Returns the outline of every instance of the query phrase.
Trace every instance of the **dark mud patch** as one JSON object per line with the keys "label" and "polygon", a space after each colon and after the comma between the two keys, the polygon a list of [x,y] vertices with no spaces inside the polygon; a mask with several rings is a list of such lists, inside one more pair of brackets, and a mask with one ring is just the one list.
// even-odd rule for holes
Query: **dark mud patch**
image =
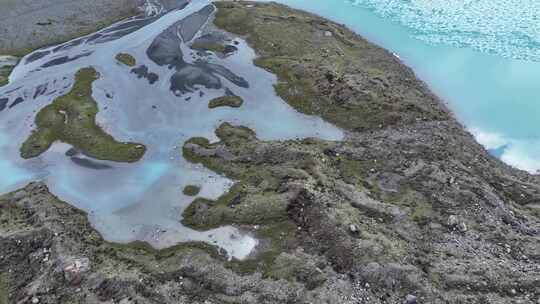
{"label": "dark mud patch", "polygon": [[136,74],[138,79],[144,78],[148,80],[149,84],[153,84],[159,80],[159,76],[155,73],[149,71],[148,67],[144,66],[146,65],[142,65],[140,66],[132,69],[131,72],[135,74]]}
{"label": "dark mud patch", "polygon": [[182,38],[183,42],[191,41],[202,26],[206,23],[210,16],[215,10],[215,7],[212,5],[208,5],[199,11],[185,18],[180,22],[178,27],[179,29],[179,33]]}
{"label": "dark mud patch", "polygon": [[85,52],[87,53],[80,54],[72,57],[66,56],[60,57],[49,61],[40,66],[46,68],[63,64],[77,60],[84,57],[90,56],[93,52]]}
{"label": "dark mud patch", "polygon": [[9,101],[9,99],[7,98],[0,98],[0,111],[2,111],[6,108],[7,104]]}
{"label": "dark mud patch", "polygon": [[25,59],[25,63],[30,63],[40,59],[46,56],[52,52],[50,51],[34,51]]}
{"label": "dark mud patch", "polygon": [[39,97],[40,96],[44,95],[47,91],[48,87],[48,83],[46,83],[37,86],[33,96],[33,99],[35,99]]}
{"label": "dark mud patch", "polygon": [[71,157],[71,161],[77,165],[86,168],[96,170],[101,170],[110,169],[113,167],[112,166],[105,164],[103,164],[93,160],[87,158]]}
{"label": "dark mud patch", "polygon": [[[247,88],[249,85],[247,81],[228,69],[222,66],[216,64],[212,64],[200,59],[191,64],[186,62],[183,58],[184,55],[179,44],[189,42],[189,40],[182,41],[178,36],[177,33],[185,24],[181,21],[168,28],[155,39],[147,50],[147,54],[152,61],[161,66],[167,66],[176,71],[170,79],[170,89],[175,95],[180,96],[186,93],[194,92],[196,86],[202,86],[209,89],[217,89],[222,88],[222,82],[220,76],[241,87]],[[198,21],[203,15],[207,20],[214,9],[210,8],[206,7],[195,14]],[[199,26],[189,30],[191,32],[201,27],[204,23],[200,21],[194,23]],[[182,39],[193,38],[191,34],[185,34]]]}
{"label": "dark mud patch", "polygon": [[9,107],[10,109],[25,101],[26,100],[22,97],[17,97],[10,105]]}

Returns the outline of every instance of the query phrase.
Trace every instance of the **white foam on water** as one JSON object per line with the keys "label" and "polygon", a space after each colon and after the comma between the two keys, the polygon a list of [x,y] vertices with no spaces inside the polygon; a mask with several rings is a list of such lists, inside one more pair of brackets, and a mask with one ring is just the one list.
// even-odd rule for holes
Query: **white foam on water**
{"label": "white foam on water", "polygon": [[540,140],[534,139],[522,139],[507,137],[499,133],[486,131],[477,127],[469,128],[469,132],[475,136],[476,140],[488,150],[500,150],[500,155],[496,155],[504,162],[516,168],[527,171],[532,174],[536,174],[540,173],[540,151]]}
{"label": "white foam on water", "polygon": [[502,135],[497,133],[489,132],[484,131],[477,127],[473,127],[468,130],[475,137],[478,142],[484,146],[487,150],[497,149],[509,144],[508,140]]}
{"label": "white foam on water", "polygon": [[[18,97],[25,98],[24,102],[0,112],[0,192],[4,193],[32,180],[44,180],[55,195],[88,213],[92,224],[107,240],[119,242],[145,241],[157,248],[165,248],[182,242],[201,241],[216,245],[226,251],[229,256],[241,259],[248,256],[259,242],[253,236],[235,227],[227,226],[207,231],[196,231],[181,225],[181,213],[194,199],[183,194],[183,188],[188,185],[201,186],[200,198],[216,199],[231,187],[234,182],[200,165],[187,162],[182,156],[181,148],[187,139],[197,136],[217,140],[214,131],[223,122],[251,127],[263,140],[315,137],[331,140],[341,140],[344,132],[319,118],[298,113],[276,95],[273,86],[277,81],[276,76],[252,65],[256,53],[242,40],[238,40],[238,52],[225,58],[212,55],[203,59],[227,68],[249,82],[249,88],[240,87],[220,76],[224,88],[210,89],[198,87],[199,91],[177,97],[170,90],[170,78],[174,71],[166,66],[159,66],[148,57],[146,50],[157,36],[183,18],[202,9],[210,2],[201,0],[191,2],[186,8],[168,13],[152,23],[118,39],[100,43],[84,43],[50,54],[26,64],[29,54],[13,72],[8,85],[0,89],[0,96],[10,97],[10,104]],[[56,98],[68,92],[78,69],[93,66],[101,76],[93,84],[93,96],[100,110],[97,116],[98,125],[118,140],[136,142],[146,145],[148,151],[140,161],[130,164],[95,160],[79,155],[82,159],[97,163],[103,169],[92,169],[77,164],[65,153],[72,147],[62,143],[56,143],[38,158],[27,160],[20,159],[19,149],[34,127],[34,117],[37,112]],[[114,57],[121,52],[129,53],[136,58],[138,65],[144,65],[160,79],[153,84],[131,72],[129,68],[117,62]],[[208,109],[208,101],[225,94],[226,87],[245,101],[241,108]],[[89,54],[74,61],[44,68],[43,64],[64,56],[74,57],[81,54]],[[184,60],[190,63],[195,55],[186,45],[182,45]],[[44,95],[34,98],[34,92],[43,84],[47,85]],[[54,46],[40,51],[54,50]]]}
{"label": "white foam on water", "polygon": [[281,3],[312,12],[341,23],[373,42],[391,51],[405,64],[413,68],[417,76],[428,84],[433,91],[445,101],[460,121],[471,130],[475,128],[484,131],[476,134],[478,141],[489,147],[495,141],[504,140],[507,144],[501,156],[502,160],[512,165],[534,173],[538,167],[536,160],[540,159],[540,132],[540,81],[540,24],[537,17],[540,5],[539,1],[499,0],[443,0],[345,0],[341,1],[319,0],[274,0]]}
{"label": "white foam on water", "polygon": [[414,30],[415,37],[429,43],[438,44],[447,44],[458,47],[470,47],[476,50],[500,55],[517,59],[540,61],[540,2],[536,0],[345,0],[354,5],[368,7],[380,16],[394,20]]}

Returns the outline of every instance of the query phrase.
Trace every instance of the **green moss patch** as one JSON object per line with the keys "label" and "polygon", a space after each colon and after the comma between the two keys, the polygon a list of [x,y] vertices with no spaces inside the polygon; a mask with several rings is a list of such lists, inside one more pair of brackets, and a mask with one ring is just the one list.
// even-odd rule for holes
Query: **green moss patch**
{"label": "green moss patch", "polygon": [[247,189],[248,185],[241,182],[236,184],[225,194],[215,201],[199,198],[197,199],[184,211],[182,224],[203,230],[222,226],[228,224],[236,224],[255,225],[282,221],[288,218],[286,210],[288,202],[286,198],[280,195],[274,195],[267,193],[263,195],[257,193],[253,193],[253,189]]}
{"label": "green moss patch", "polygon": [[189,160],[194,163],[198,163],[203,161],[203,158],[198,155],[194,153],[189,149],[185,148],[190,144],[193,144],[202,147],[208,147],[210,144],[209,140],[205,138],[201,137],[193,137],[195,138],[191,138],[184,143],[183,152],[183,156],[188,160]]}
{"label": "green moss patch", "polygon": [[194,42],[191,46],[192,49],[196,50],[205,51],[209,51],[219,53],[223,53],[226,51],[226,47],[222,43],[216,42]]}
{"label": "green moss patch", "polygon": [[316,115],[342,128],[359,131],[377,129],[392,126],[412,124],[420,120],[439,120],[448,118],[444,110],[420,82],[414,81],[414,74],[399,63],[392,55],[369,43],[344,27],[310,14],[290,9],[278,4],[231,2],[217,2],[218,11],[214,22],[216,26],[232,33],[244,36],[259,55],[254,64],[277,75],[279,80],[275,87],[277,94],[297,110],[305,114]]}
{"label": "green moss patch", "polygon": [[[257,146],[255,132],[245,127],[236,127],[224,122],[216,131],[216,135],[220,138],[220,142],[211,144],[206,138],[193,138],[187,141],[184,147],[184,157],[189,161],[202,164],[209,169],[223,174],[237,181],[229,191],[216,200],[210,200],[202,198],[196,199],[189,207],[184,210],[182,224],[200,230],[206,230],[227,225],[248,225],[252,227],[256,227],[255,234],[257,238],[266,240],[269,244],[265,249],[261,250],[256,258],[243,261],[234,261],[227,266],[238,272],[249,273],[256,271],[266,271],[276,256],[289,248],[294,241],[296,226],[288,218],[287,210],[288,200],[285,193],[279,193],[280,180],[286,176],[300,175],[295,173],[293,169],[273,167],[273,158],[266,159],[266,161],[255,165],[251,162],[225,160],[217,155],[201,155],[186,147],[196,145],[209,151],[214,150],[220,150],[223,146],[237,156],[243,151],[247,153]],[[282,160],[289,158],[276,156]]]}
{"label": "green moss patch", "polygon": [[295,281],[304,282],[309,290],[317,287],[323,283],[326,279],[324,273],[318,266],[324,268],[324,262],[319,261],[319,265],[317,265],[317,261],[308,255],[302,252],[295,252],[294,254],[282,253],[276,258],[272,266],[268,270],[265,275],[270,278],[277,279],[284,279],[290,281]]}
{"label": "green moss patch", "polygon": [[194,196],[198,195],[200,191],[200,187],[198,186],[193,185],[189,185],[184,188],[183,193],[188,196]]}
{"label": "green moss patch", "polygon": [[97,104],[92,97],[92,84],[98,77],[98,73],[92,68],[85,68],[78,71],[75,77],[75,82],[70,92],[57,98],[49,105],[40,110],[35,119],[35,123],[37,127],[23,144],[20,150],[21,156],[26,159],[36,157],[44,152],[56,141],[61,141],[72,145],[76,148],[83,151],[90,156],[98,159],[122,162],[136,162],[144,155],[146,148],[140,144],[128,142],[119,142],[100,128],[95,121],[98,108]]}
{"label": "green moss patch", "polygon": [[224,96],[222,97],[214,98],[209,102],[208,107],[211,109],[219,107],[226,107],[224,106],[236,108],[240,107],[243,103],[243,99],[241,97],[237,96]]}
{"label": "green moss patch", "polygon": [[9,80],[9,76],[14,68],[16,67],[14,66],[3,66],[5,67],[0,67],[0,87],[1,87],[8,84]]}
{"label": "green moss patch", "polygon": [[136,64],[136,60],[132,55],[125,53],[120,53],[115,56],[116,60],[130,67],[134,67]]}

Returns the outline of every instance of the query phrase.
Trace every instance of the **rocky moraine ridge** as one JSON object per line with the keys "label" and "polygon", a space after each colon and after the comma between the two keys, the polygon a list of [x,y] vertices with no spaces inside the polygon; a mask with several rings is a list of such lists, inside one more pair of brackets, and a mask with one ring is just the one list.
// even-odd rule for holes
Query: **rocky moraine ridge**
{"label": "rocky moraine ridge", "polygon": [[[195,42],[193,48],[203,52],[227,53],[235,51],[228,38],[243,37],[259,53],[255,64],[277,75],[276,93],[298,111],[319,116],[345,130],[346,138],[340,142],[315,139],[276,141],[263,141],[250,129],[224,122],[215,130],[219,141],[212,143],[206,138],[192,138],[182,147],[184,157],[194,163],[199,163],[236,181],[230,191],[215,201],[198,198],[183,213],[183,224],[201,231],[230,224],[252,232],[260,241],[255,252],[244,261],[229,260],[213,247],[202,243],[190,243],[159,251],[141,243],[123,245],[106,242],[90,225],[85,214],[53,196],[44,184],[35,183],[0,197],[0,303],[409,303],[540,303],[540,179],[509,167],[487,153],[414,74],[390,53],[368,42],[340,25],[313,15],[275,4],[243,2],[216,2],[218,10],[203,39]],[[241,106],[242,101],[218,102],[216,106]],[[184,190],[197,196],[198,188]]]}

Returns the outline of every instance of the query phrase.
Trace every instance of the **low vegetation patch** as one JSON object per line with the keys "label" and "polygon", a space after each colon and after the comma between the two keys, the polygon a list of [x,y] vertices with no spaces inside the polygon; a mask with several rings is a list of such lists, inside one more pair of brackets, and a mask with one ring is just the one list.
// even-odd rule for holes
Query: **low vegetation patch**
{"label": "low vegetation patch", "polygon": [[0,87],[1,87],[8,84],[9,80],[9,76],[14,68],[14,66],[3,66],[5,67],[0,67]]}
{"label": "low vegetation patch", "polygon": [[[358,131],[370,130],[399,125],[415,123],[419,120],[437,120],[446,119],[446,115],[435,99],[430,97],[419,83],[412,81],[414,74],[403,66],[388,53],[364,40],[342,26],[315,16],[280,5],[255,3],[248,7],[242,2],[217,2],[218,11],[214,22],[216,26],[229,32],[243,36],[259,54],[254,64],[277,75],[279,81],[275,86],[277,94],[298,111],[310,115],[317,115],[341,128]],[[431,104],[425,103],[425,99],[430,99]]]}
{"label": "low vegetation patch", "polygon": [[224,97],[219,97],[211,100],[207,106],[211,109],[219,107],[226,107],[224,106],[236,108],[240,107],[243,103],[243,99],[241,97],[237,96],[222,96]]}
{"label": "low vegetation patch", "polygon": [[217,42],[194,42],[191,46],[192,49],[196,50],[205,51],[209,51],[219,53],[224,53],[226,50],[226,46],[221,43]]}
{"label": "low vegetation patch", "polygon": [[96,115],[98,111],[97,103],[92,97],[92,84],[99,76],[94,68],[85,68],[78,71],[75,77],[75,82],[70,92],[55,99],[53,103],[45,107],[36,115],[35,122],[37,128],[23,144],[20,150],[21,156],[26,159],[36,157],[44,152],[56,141],[61,141],[69,144],[91,156],[98,159],[122,162],[134,162],[138,160],[144,155],[146,148],[141,144],[126,142],[118,142],[110,135],[104,132],[96,123]]}
{"label": "low vegetation patch", "polygon": [[194,196],[198,195],[200,191],[200,187],[198,186],[193,185],[189,185],[184,188],[183,193],[188,196]]}
{"label": "low vegetation patch", "polygon": [[118,53],[115,58],[120,62],[130,67],[134,67],[136,64],[136,60],[132,55],[125,53]]}

